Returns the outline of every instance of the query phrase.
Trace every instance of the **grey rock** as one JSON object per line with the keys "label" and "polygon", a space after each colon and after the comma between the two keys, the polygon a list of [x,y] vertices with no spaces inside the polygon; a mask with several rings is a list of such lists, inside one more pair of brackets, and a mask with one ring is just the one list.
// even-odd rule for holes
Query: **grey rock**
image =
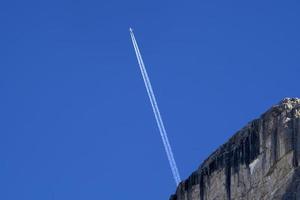
{"label": "grey rock", "polygon": [[177,188],[175,194],[171,195],[170,200],[271,200],[300,200],[300,99],[296,98],[285,98],[278,104],[272,107],[259,118],[252,121],[234,135],[207,158],[196,171],[191,174],[188,178],[180,183]]}

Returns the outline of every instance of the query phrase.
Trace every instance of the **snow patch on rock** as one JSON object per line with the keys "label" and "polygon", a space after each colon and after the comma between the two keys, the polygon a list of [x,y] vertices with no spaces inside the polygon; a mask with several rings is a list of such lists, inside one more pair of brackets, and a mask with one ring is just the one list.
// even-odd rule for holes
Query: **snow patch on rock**
{"label": "snow patch on rock", "polygon": [[257,164],[259,160],[259,158],[258,158],[254,160],[249,164],[250,171],[251,175],[253,173],[254,169]]}

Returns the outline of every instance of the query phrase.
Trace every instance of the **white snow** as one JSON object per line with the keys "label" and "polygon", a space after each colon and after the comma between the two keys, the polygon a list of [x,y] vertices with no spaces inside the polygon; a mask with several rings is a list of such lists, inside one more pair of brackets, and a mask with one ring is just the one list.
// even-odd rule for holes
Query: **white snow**
{"label": "white snow", "polygon": [[259,160],[259,158],[255,159],[254,161],[249,164],[250,172],[252,174],[254,170],[254,169],[257,164]]}

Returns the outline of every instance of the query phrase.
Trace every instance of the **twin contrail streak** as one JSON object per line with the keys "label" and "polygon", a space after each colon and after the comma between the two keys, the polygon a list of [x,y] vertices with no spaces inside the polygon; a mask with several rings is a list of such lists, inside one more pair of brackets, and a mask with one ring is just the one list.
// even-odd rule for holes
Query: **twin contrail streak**
{"label": "twin contrail streak", "polygon": [[160,113],[156,100],[150,81],[140,52],[136,41],[134,35],[133,31],[130,27],[130,33],[132,41],[141,72],[145,85],[151,104],[159,130],[164,146],[168,159],[172,172],[176,185],[177,185],[181,182],[180,177],[176,163],[173,154],[168,138],[167,133],[164,126]]}

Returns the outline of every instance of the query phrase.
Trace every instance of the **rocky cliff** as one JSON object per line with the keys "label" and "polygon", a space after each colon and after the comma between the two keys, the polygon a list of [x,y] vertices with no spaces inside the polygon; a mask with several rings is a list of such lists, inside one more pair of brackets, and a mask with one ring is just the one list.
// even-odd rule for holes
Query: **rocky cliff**
{"label": "rocky cliff", "polygon": [[226,143],[221,146],[206,159],[197,170],[190,175],[187,179],[181,182],[178,186],[175,194],[170,197],[170,200],[280,200],[293,200],[300,199],[300,103],[300,99],[296,98],[286,98],[270,109],[259,118],[254,120],[239,131]]}

